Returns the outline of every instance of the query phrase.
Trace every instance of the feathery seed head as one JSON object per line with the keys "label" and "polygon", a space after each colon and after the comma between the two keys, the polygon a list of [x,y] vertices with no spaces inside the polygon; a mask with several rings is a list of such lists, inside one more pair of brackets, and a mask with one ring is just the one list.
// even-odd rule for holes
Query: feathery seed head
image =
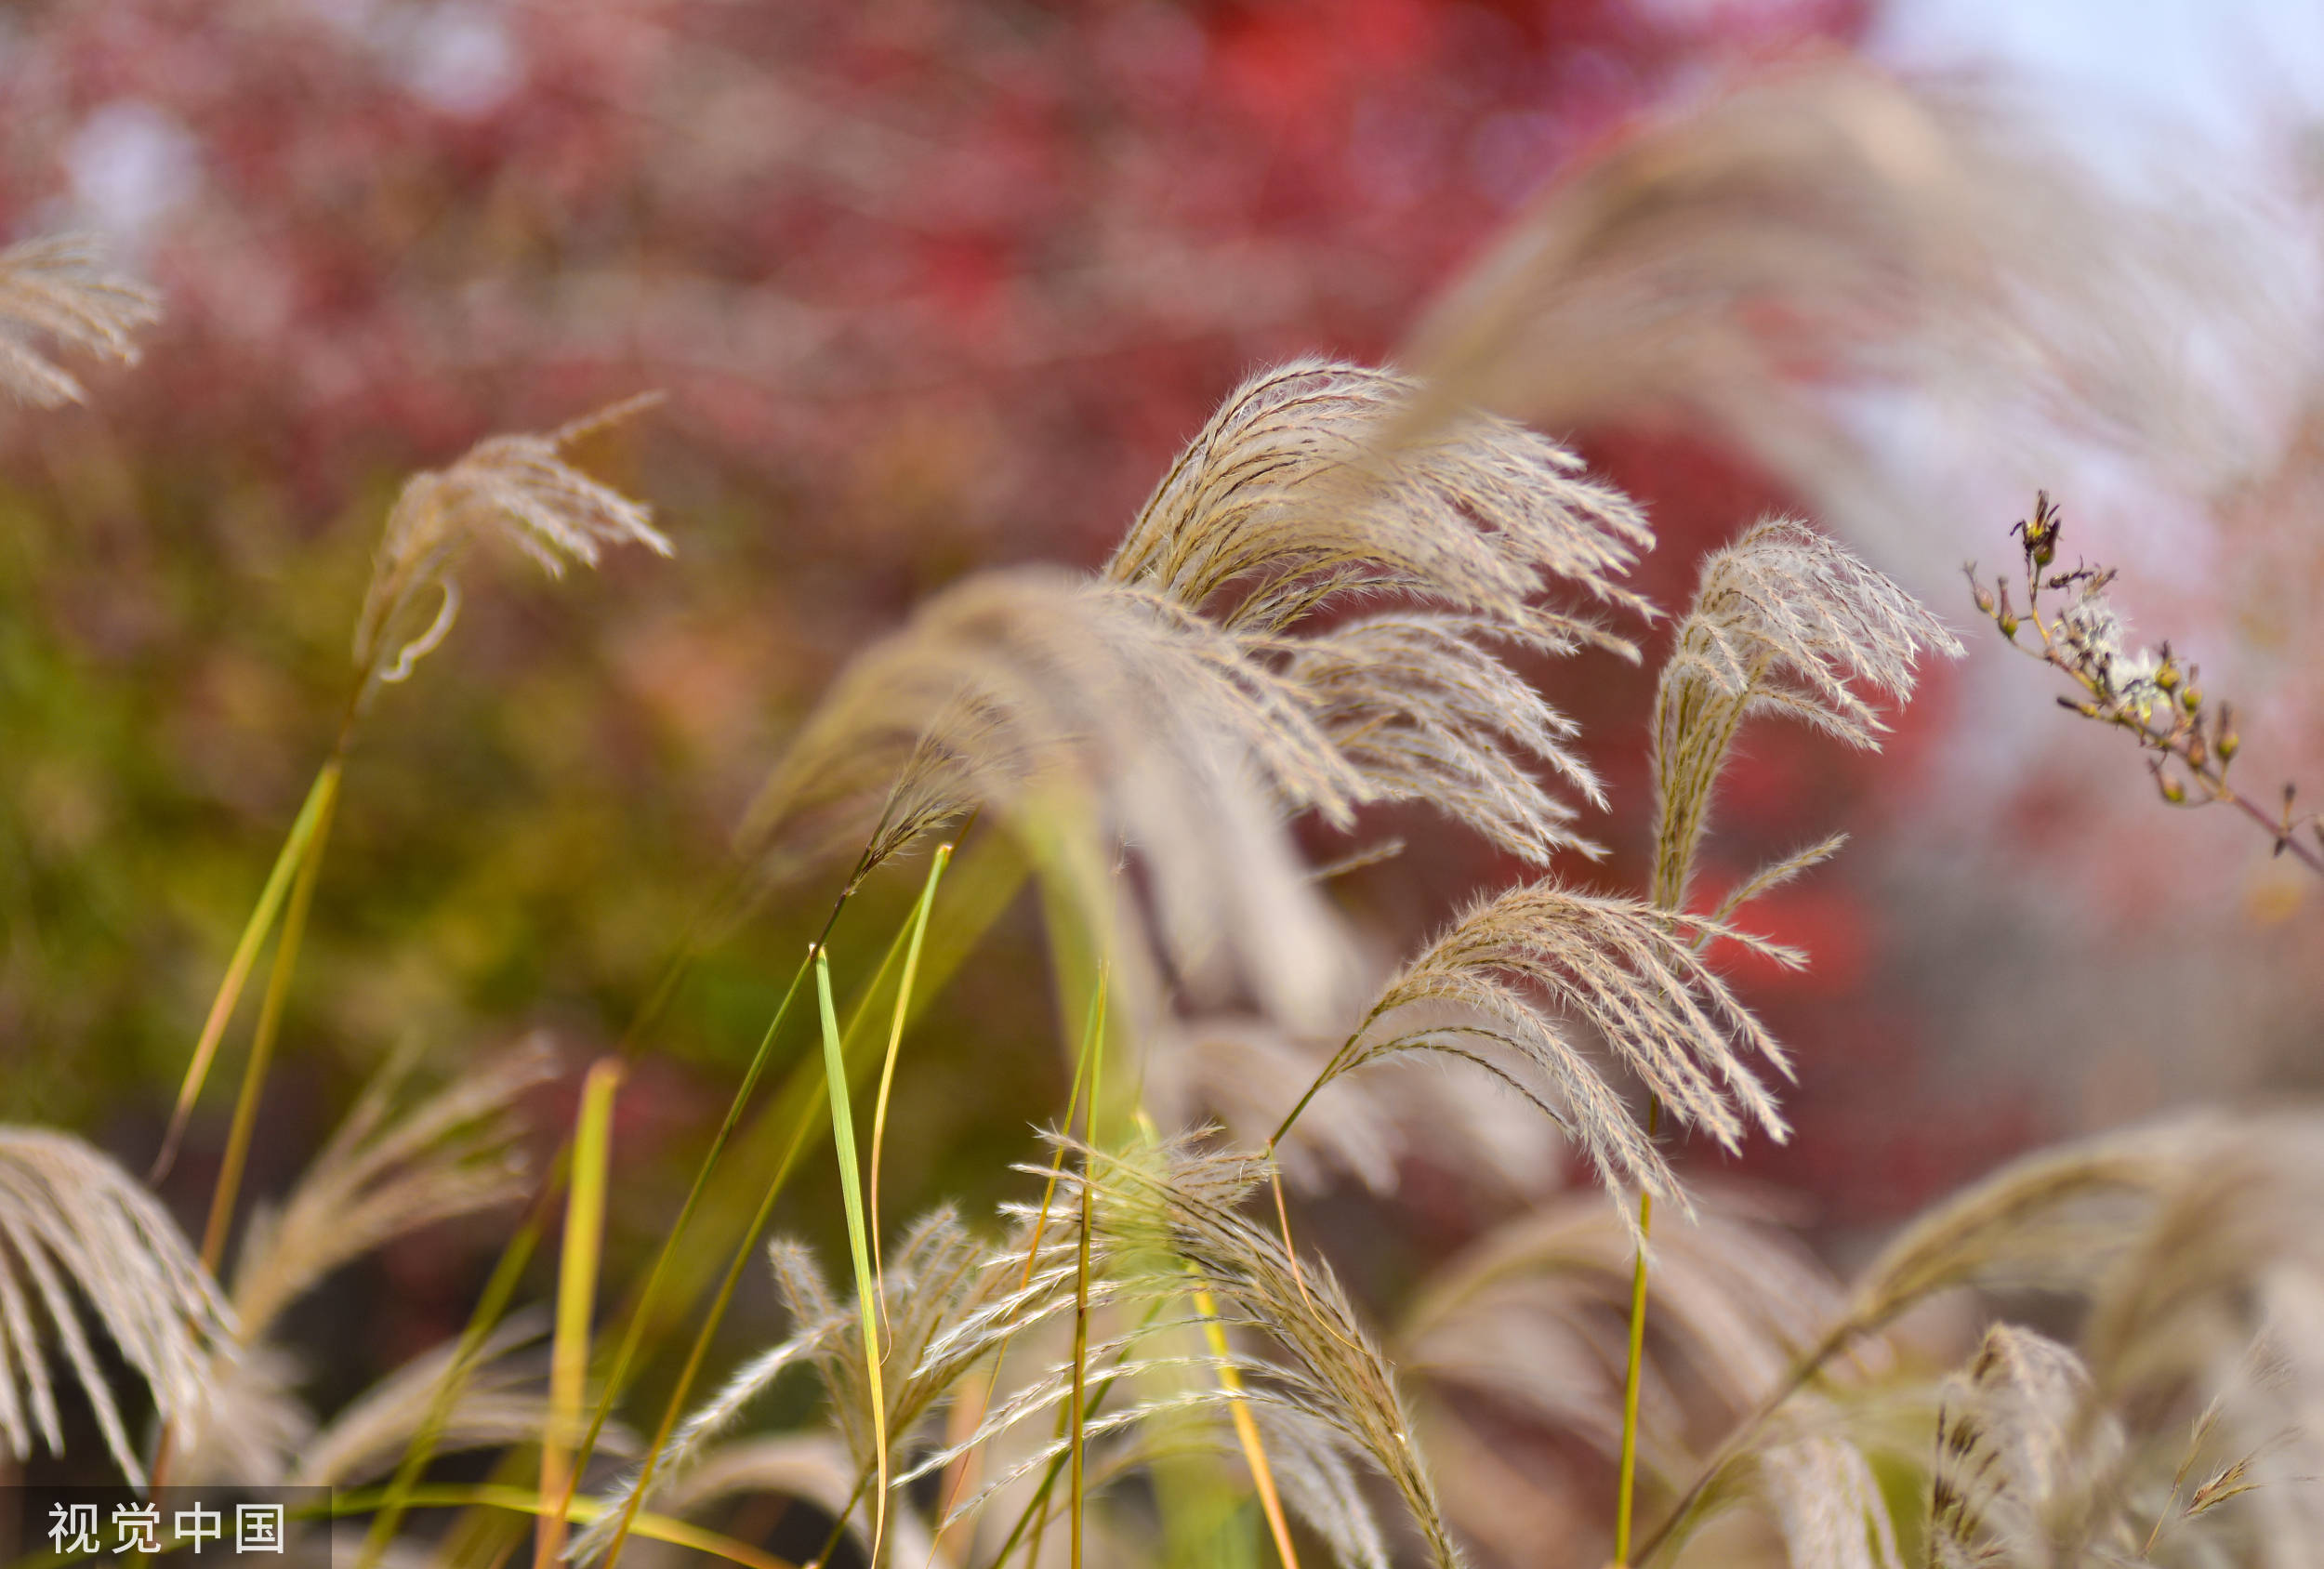
{"label": "feathery seed head", "polygon": [[[1275,1402],[1305,1416],[1362,1457],[1394,1487],[1433,1565],[1454,1569],[1464,1561],[1449,1532],[1434,1485],[1412,1435],[1412,1421],[1390,1363],[1358,1318],[1329,1270],[1316,1259],[1293,1260],[1275,1233],[1240,1213],[1241,1201],[1266,1174],[1267,1164],[1239,1152],[1203,1152],[1183,1139],[1124,1157],[1073,1144],[1082,1162],[1066,1179],[1074,1188],[1087,1185],[1097,1202],[1094,1217],[1111,1236],[1116,1216],[1131,1215],[1142,1229],[1159,1220],[1172,1252],[1246,1324],[1272,1343],[1272,1354],[1237,1360],[1248,1398]],[[1184,1277],[1156,1276],[1149,1289],[1185,1288]]]}
{"label": "feathery seed head", "polygon": [[1654,903],[1671,909],[1682,905],[1716,783],[1740,723],[1754,712],[1789,714],[1855,746],[1875,749],[1885,724],[1854,685],[1859,681],[1901,702],[1913,692],[1916,661],[1926,651],[1958,656],[1961,647],[1946,627],[1894,582],[1802,522],[1771,518],[1704,561],[1696,596],[1658,679],[1653,720],[1656,803]]}
{"label": "feathery seed head", "polygon": [[1581,893],[1545,878],[1481,902],[1413,958],[1381,992],[1361,1027],[1322,1074],[1317,1087],[1366,1064],[1405,1053],[1436,1053],[1484,1068],[1552,1116],[1582,1146],[1605,1183],[1684,1201],[1665,1160],[1637,1127],[1618,1091],[1570,1035],[1575,1023],[1591,1032],[1677,1115],[1734,1151],[1750,1127],[1781,1140],[1787,1129],[1771,1094],[1745,1060],[1755,1053],[1789,1075],[1782,1051],[1704,961],[1697,949],[1714,940],[1733,941],[1780,962],[1798,964],[1800,956],[1710,917],[1673,915],[1635,901]]}
{"label": "feathery seed head", "polygon": [[160,320],[160,297],[151,289],[104,270],[101,241],[86,234],[63,234],[23,242],[0,252],[0,387],[21,402],[46,408],[82,400],[86,393],[79,381],[33,348],[27,339],[42,333],[69,347],[123,363],[133,363],[139,355],[131,333]]}
{"label": "feathery seed head", "polygon": [[144,1378],[165,1423],[197,1416],[208,1406],[216,1378],[212,1356],[232,1345],[232,1312],[161,1203],[110,1159],[75,1138],[49,1129],[0,1126],[0,1431],[17,1459],[26,1458],[36,1433],[53,1452],[62,1449],[60,1424],[48,1368],[50,1337],[61,1350],[98,1421],[113,1460],[134,1485],[144,1481],[117,1404],[89,1340],[79,1301],[85,1301],[126,1364]]}
{"label": "feathery seed head", "polygon": [[1109,581],[1142,584],[1237,631],[1279,632],[1330,602],[1359,593],[1400,592],[1434,606],[1492,620],[1506,635],[1561,645],[1582,639],[1628,651],[1629,644],[1586,622],[1534,604],[1552,578],[1570,579],[1599,601],[1645,617],[1651,607],[1616,581],[1653,540],[1640,511],[1619,493],[1576,477],[1579,461],[1547,439],[1498,416],[1465,412],[1414,438],[1404,425],[1419,384],[1390,371],[1307,359],[1259,374],[1230,396],[1159,485],[1103,572]]}
{"label": "feathery seed head", "polygon": [[[569,560],[594,566],[610,545],[639,544],[667,557],[673,546],[652,523],[649,508],[576,469],[562,455],[573,445],[659,401],[660,393],[647,393],[621,402],[543,435],[515,434],[488,438],[446,469],[422,472],[407,481],[390,512],[378,547],[354,639],[354,661],[363,676],[366,695],[379,684],[404,680],[416,661],[439,644],[456,618],[460,601],[453,571],[469,547],[484,535],[506,539],[558,577]],[[426,590],[432,587],[442,596],[430,610]]]}
{"label": "feathery seed head", "polygon": [[[763,787],[742,835],[748,855],[772,872],[801,852],[869,840],[859,876],[941,823],[980,807],[1017,828],[1094,929],[1142,924],[1112,874],[1123,848],[1136,851],[1151,889],[1153,939],[1182,979],[1197,987],[1235,978],[1281,1018],[1325,1018],[1346,984],[1342,943],[1282,829],[1285,816],[1307,810],[1341,825],[1372,790],[1335,746],[1293,683],[1225,632],[1170,600],[1142,588],[1034,569],[981,574],[937,596],[900,632],[861,653],[834,684]],[[1116,945],[1117,979],[1141,988],[1142,945]]]}

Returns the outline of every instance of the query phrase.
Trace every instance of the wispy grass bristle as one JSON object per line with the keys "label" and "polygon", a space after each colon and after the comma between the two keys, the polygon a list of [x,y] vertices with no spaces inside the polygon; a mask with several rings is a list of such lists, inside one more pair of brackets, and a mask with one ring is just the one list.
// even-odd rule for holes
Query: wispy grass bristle
{"label": "wispy grass bristle", "polygon": [[213,1359],[233,1345],[233,1313],[162,1205],[108,1157],[77,1139],[46,1128],[0,1126],[0,1429],[18,1460],[28,1457],[36,1435],[54,1453],[64,1443],[48,1361],[52,1345],[60,1350],[122,1473],[140,1486],[146,1472],[134,1453],[113,1390],[93,1347],[84,1315],[90,1313],[127,1366],[143,1378],[165,1422],[199,1415],[208,1404],[217,1379]]}
{"label": "wispy grass bristle", "polygon": [[107,270],[102,241],[89,234],[61,234],[24,241],[0,251],[0,388],[20,402],[46,409],[86,400],[86,390],[78,380],[33,346],[44,336],[64,348],[126,363],[139,358],[133,333],[160,320],[160,297],[149,287]]}
{"label": "wispy grass bristle", "polygon": [[1315,1089],[1370,1063],[1403,1054],[1432,1053],[1475,1064],[1514,1089],[1566,1128],[1608,1184],[1684,1199],[1666,1161],[1638,1127],[1619,1093],[1573,1035],[1578,1024],[1687,1123],[1702,1128],[1731,1151],[1752,1127],[1780,1140],[1788,1130],[1771,1094],[1745,1060],[1755,1055],[1789,1075],[1787,1057],[1697,951],[1711,941],[1729,941],[1784,964],[1799,964],[1796,953],[1708,918],[1663,912],[1637,901],[1584,893],[1545,877],[1478,903],[1409,961],[1376,999],[1364,1022],[1317,1078]]}
{"label": "wispy grass bristle", "polygon": [[1703,563],[1697,593],[1658,678],[1654,710],[1655,902],[1674,908],[1683,905],[1717,783],[1743,719],[1758,713],[1792,717],[1855,747],[1876,748],[1886,724],[1856,684],[1901,701],[1913,692],[1917,660],[1928,652],[1958,656],[1961,647],[1943,625],[1895,583],[1816,532],[1790,519],[1764,520]]}
{"label": "wispy grass bristle", "polygon": [[1353,595],[1393,592],[1490,621],[1506,635],[1561,646],[1579,639],[1627,650],[1631,645],[1593,623],[1536,603],[1553,581],[1574,584],[1597,602],[1647,617],[1652,608],[1618,581],[1653,539],[1639,509],[1618,492],[1578,478],[1579,460],[1544,437],[1492,415],[1462,414],[1418,442],[1394,440],[1419,384],[1392,371],[1308,359],[1258,374],[1230,395],[1165,477],[1103,569],[1108,581],[1143,586],[1239,632],[1274,634]]}
{"label": "wispy grass bristle", "polygon": [[580,471],[567,460],[566,449],[660,400],[657,392],[625,400],[544,434],[509,434],[487,438],[445,469],[421,472],[406,481],[386,522],[354,633],[354,660],[367,693],[378,684],[401,682],[449,631],[460,606],[455,569],[469,548],[484,537],[504,539],[558,577],[570,560],[593,567],[610,547],[633,543],[667,557],[674,547],[653,523],[649,508]]}

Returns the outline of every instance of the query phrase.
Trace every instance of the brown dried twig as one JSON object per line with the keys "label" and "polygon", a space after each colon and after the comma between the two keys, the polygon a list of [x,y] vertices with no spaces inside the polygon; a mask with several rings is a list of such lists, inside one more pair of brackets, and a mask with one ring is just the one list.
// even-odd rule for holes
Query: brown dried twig
{"label": "brown dried twig", "polygon": [[[2228,781],[2228,770],[2240,745],[2231,703],[2208,701],[2199,684],[2199,667],[2179,662],[2166,640],[2158,650],[2124,653],[2122,622],[2106,597],[2116,569],[2083,565],[2053,573],[2063,518],[2045,492],[2039,492],[2033,513],[2012,529],[2021,541],[2026,609],[2021,620],[2006,578],[1998,574],[1988,588],[1973,562],[1965,568],[1977,606],[2010,643],[2067,676],[2085,695],[2058,697],[2059,705],[2129,732],[2148,757],[2148,767],[2163,800],[2172,806],[2231,805],[2271,834],[2275,855],[2289,852],[2317,875],[2324,876],[2324,820],[2316,812],[2294,816],[2295,785],[2284,784],[2280,811],[2270,811]],[[2040,647],[2019,641],[2019,629],[2030,624]],[[2044,597],[2069,594],[2072,599],[2045,612]]]}

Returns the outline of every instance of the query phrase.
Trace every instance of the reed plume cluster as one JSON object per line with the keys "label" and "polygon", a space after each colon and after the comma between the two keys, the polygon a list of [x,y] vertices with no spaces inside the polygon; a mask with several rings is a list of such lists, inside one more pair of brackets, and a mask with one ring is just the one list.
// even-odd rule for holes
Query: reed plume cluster
{"label": "reed plume cluster", "polygon": [[[1842,745],[1870,750],[1950,632],[1893,580],[1804,521],[1763,518],[1704,560],[1691,603],[1669,624],[1625,579],[1655,539],[1641,509],[1555,442],[1486,407],[1567,408],[1561,376],[1630,370],[1643,397],[1699,349],[1625,291],[1702,249],[1745,193],[1797,196],[1704,290],[1724,324],[1760,297],[1819,299],[1847,343],[1890,297],[1872,278],[1901,253],[1913,303],[1931,311],[2006,295],[1985,247],[1956,253],[1943,214],[1983,198],[1939,122],[1851,77],[1735,101],[1559,195],[1416,338],[1415,373],[1304,360],[1251,376],[1190,442],[1097,571],[1024,566],[966,576],[845,666],[773,760],[735,839],[736,876],[771,899],[824,871],[839,889],[649,1266],[599,1313],[616,1062],[594,1068],[572,1139],[547,1164],[519,1161],[518,1102],[556,1070],[538,1049],[472,1066],[414,1096],[400,1062],[366,1095],[284,1204],[245,1219],[231,1290],[215,1283],[354,723],[451,628],[463,552],[498,536],[556,571],[622,544],[671,551],[644,506],[575,468],[571,450],[635,402],[537,436],[497,437],[406,486],[390,514],[356,623],[350,716],[270,877],[195,1047],[166,1150],[191,1113],[269,933],[281,932],[199,1253],[141,1183],[62,1132],[0,1129],[0,1421],[17,1456],[61,1442],[49,1347],[64,1355],[125,1475],[148,1474],[85,1330],[83,1303],[152,1392],[155,1471],[181,1481],[367,1483],[362,1569],[427,1548],[459,1562],[503,1562],[532,1519],[538,1569],[703,1552],[769,1569],[769,1553],[714,1526],[737,1494],[809,1505],[818,1563],[1011,1566],[1326,1561],[1361,1568],[1538,1561],[1537,1504],[1565,1521],[1568,1556],[1627,1564],[2292,1566],[2323,1536],[2323,1131],[2312,1116],[2182,1118],[2027,1158],[1931,1209],[1843,1282],[1749,1193],[1689,1180],[1681,1134],[1736,1156],[1789,1132],[1780,1096],[1796,1070],[1724,963],[1813,961],[1752,931],[1753,901],[1837,852],[1835,834],[1703,898],[1697,880],[1721,782],[1748,722],[1788,717]],[[890,1235],[878,1206],[884,1130],[915,1015],[1029,876],[1043,897],[1074,1086],[1041,1154],[994,1216],[942,1207]],[[432,1223],[525,1206],[466,1328],[332,1416],[306,1407],[284,1310],[351,1258]],[[1284,1179],[1395,1189],[1400,1139],[1476,1146],[1517,1114],[1506,1161],[1528,1205],[1381,1313],[1295,1230]],[[2052,573],[2056,519],[2044,505],[2025,526],[2027,615],[2089,715],[2133,730],[2167,783],[2222,792],[2234,732],[2170,658],[2123,655],[2098,572]],[[1524,867],[1395,963],[1368,953],[1314,849],[1334,835],[1372,855],[1376,808],[1420,804]],[[1646,886],[1605,888],[1583,814],[1607,803],[1573,723],[1535,684],[1542,655],[1644,659],[1657,634]],[[118,349],[146,297],[82,272],[82,251],[18,248],[0,316],[82,347]],[[941,833],[919,902],[844,1009],[830,978],[856,892]],[[851,1282],[765,1231],[788,1178],[828,1127],[844,1201]],[[718,1330],[765,1259],[786,1331],[714,1380]],[[514,1305],[565,1187],[553,1317]],[[755,1093],[810,995],[823,1050],[801,1049],[769,1107]],[[1544,368],[1516,346],[1589,328],[1599,357]],[[992,857],[973,899],[942,880],[956,841]],[[493,1481],[457,1484],[429,1469],[450,1448],[487,1451]],[[857,1154],[855,1101],[884,1028],[868,1160]],[[1927,1327],[1938,1300],[1976,1305],[1974,1350]],[[12,338],[11,388],[71,387]],[[2076,1311],[2026,1325],[1998,1311],[2026,1292]],[[1568,1155],[1601,1193],[1545,1194]],[[1980,607],[2014,639],[2010,596],[1979,584]],[[691,1324],[673,1378],[638,1377]],[[468,1511],[430,1543],[414,1510]]]}

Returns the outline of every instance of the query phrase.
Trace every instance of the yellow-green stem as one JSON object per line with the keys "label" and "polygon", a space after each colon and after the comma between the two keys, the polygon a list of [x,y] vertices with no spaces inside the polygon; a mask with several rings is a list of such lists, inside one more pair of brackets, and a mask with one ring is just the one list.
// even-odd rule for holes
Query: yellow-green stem
{"label": "yellow-green stem", "polygon": [[869,1225],[875,1282],[878,1288],[878,1300],[884,1303],[884,1268],[880,1240],[880,1180],[885,1128],[891,1091],[925,934],[938,885],[954,850],[945,843],[937,848],[928,877],[914,914],[910,938],[897,995],[891,1027],[876,1099],[869,1173]]}
{"label": "yellow-green stem", "polygon": [[[1299,1562],[1269,1461],[1243,1391],[1241,1375],[1230,1359],[1232,1353],[1209,1290],[1197,1284],[1193,1292],[1194,1303],[1202,1322],[1207,1346],[1217,1364],[1220,1385],[1227,1392],[1232,1419],[1275,1546],[1285,1569],[1299,1569]],[[1190,1260],[1186,1268],[1191,1274],[1195,1269]]]}
{"label": "yellow-green stem", "polygon": [[536,1533],[535,1569],[553,1569],[563,1546],[566,1504],[577,1481],[578,1466],[568,1470],[569,1447],[579,1427],[602,1233],[608,1178],[614,1097],[623,1071],[619,1059],[607,1058],[593,1064],[585,1080],[576,1125],[566,1216],[561,1247],[559,1282],[551,1357],[548,1418],[542,1436],[539,1496],[558,1505],[542,1512]]}
{"label": "yellow-green stem", "polygon": [[[1640,1232],[1634,1260],[1618,1473],[1614,1556],[1618,1569],[1628,1564],[1632,1523],[1639,1407],[1647,1293],[1647,1246],[1651,1232],[1652,1193],[1643,1188],[1640,1193]],[[1660,1109],[1658,1098],[1650,1095],[1647,1132],[1650,1139],[1658,1131]]]}
{"label": "yellow-green stem", "polygon": [[1070,1560],[1073,1569],[1082,1569],[1086,1498],[1085,1431],[1087,1416],[1086,1386],[1094,1174],[1086,1166],[1099,1146],[1098,1108],[1101,1101],[1108,971],[1102,963],[1097,976],[1090,1022],[1082,1048],[1088,1061],[1089,1095],[1084,1114],[1084,1142],[1089,1149],[1080,1187],[1080,1226],[1077,1253],[1071,1403],[1069,1500],[1070,1515]]}
{"label": "yellow-green stem", "polygon": [[297,868],[214,1189],[200,1256],[205,1268],[216,1275],[220,1268],[255,1127],[257,1111],[271,1063],[334,814],[341,768],[337,758],[327,763],[316,780],[318,804]]}
{"label": "yellow-green stem", "polygon": [[878,1472],[870,1559],[873,1569],[878,1569],[883,1540],[889,1481],[885,1405],[878,1325],[881,1306],[873,1277],[858,1159],[851,1112],[845,1056],[832,995],[826,953],[816,954],[816,987],[824,1046],[826,1087],[856,1286],[865,1357],[871,1432]]}
{"label": "yellow-green stem", "polygon": [[336,795],[341,767],[336,757],[320,771],[290,830],[238,942],[205,1021],[179,1090],[163,1142],[147,1180],[157,1184],[171,1168],[194,1104],[205,1083],[226,1028],[265,939],[284,903],[296,871],[304,857],[330,798]]}

